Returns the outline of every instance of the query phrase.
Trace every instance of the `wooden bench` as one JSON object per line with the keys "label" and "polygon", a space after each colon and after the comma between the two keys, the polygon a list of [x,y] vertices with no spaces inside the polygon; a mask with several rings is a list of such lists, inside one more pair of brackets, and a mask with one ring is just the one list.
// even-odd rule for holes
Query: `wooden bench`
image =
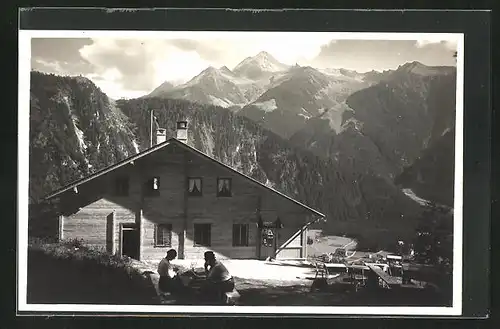
{"label": "wooden bench", "polygon": [[235,289],[232,290],[234,291],[224,293],[223,298],[223,303],[227,305],[237,305],[241,296],[237,290]]}
{"label": "wooden bench", "polygon": [[[168,292],[162,292],[159,288],[159,275],[151,271],[143,271],[143,276],[149,279],[151,283],[154,287],[159,298],[159,302],[162,304],[176,304],[180,302],[172,293]],[[224,293],[220,302],[226,305],[237,305],[241,296],[235,287],[234,291]],[[196,293],[199,288],[199,286],[205,279],[196,279],[189,282],[194,285],[193,290]]]}
{"label": "wooden bench", "polygon": [[391,276],[386,273],[378,267],[374,265],[368,264],[366,265],[380,278],[385,282],[389,289],[390,288],[401,286],[402,282],[400,278]]}

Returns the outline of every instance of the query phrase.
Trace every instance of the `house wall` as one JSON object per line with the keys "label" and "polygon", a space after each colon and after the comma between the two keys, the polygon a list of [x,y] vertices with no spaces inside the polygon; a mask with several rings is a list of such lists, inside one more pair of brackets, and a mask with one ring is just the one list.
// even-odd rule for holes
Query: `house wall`
{"label": "house wall", "polygon": [[278,230],[277,235],[277,240],[278,252],[275,258],[306,258],[306,245],[304,242],[304,233],[300,234],[279,251],[280,247],[286,242],[310,220],[309,215],[303,208],[287,200],[276,195],[270,195],[262,200],[262,212],[264,221],[275,221],[278,216],[279,216],[284,227]]}
{"label": "house wall", "polygon": [[[220,258],[255,258],[257,237],[256,212],[258,197],[256,188],[246,180],[208,161],[202,161],[200,157],[192,156],[187,175],[191,177],[202,177],[202,181],[203,197],[187,197],[187,223],[185,253],[186,258],[203,258],[203,253],[208,250],[212,250],[218,253]],[[204,247],[194,246],[194,226],[198,223],[211,223],[211,247]],[[234,223],[249,224],[249,245],[242,247],[232,247],[232,232]],[[232,178],[232,197],[217,197],[217,181],[218,177]]]}
{"label": "house wall", "polygon": [[[119,246],[119,228],[121,223],[135,223],[135,215],[134,211],[117,204],[107,198],[103,198],[83,208],[76,213],[69,216],[64,217],[63,232],[64,239],[84,239],[89,245],[106,247],[107,230],[111,228],[107,224],[107,219],[110,214],[114,212],[114,225],[111,227],[114,231],[114,242],[115,246]],[[115,248],[115,253],[119,250]]]}
{"label": "house wall", "polygon": [[[184,188],[185,183],[182,154],[168,154],[167,156],[170,162],[162,162],[160,158],[156,158],[154,163],[147,163],[138,174],[140,181],[144,182],[153,177],[160,177],[160,196],[143,196],[142,201],[143,217],[143,230],[142,234],[143,242],[142,246],[143,250],[143,258],[147,260],[152,259],[159,259],[165,256],[167,251],[172,248],[179,252],[179,247],[182,243],[182,234],[184,218],[183,214]],[[155,247],[154,240],[155,224],[172,224],[172,245],[168,247]]]}
{"label": "house wall", "polygon": [[[133,167],[131,167],[121,168],[115,172],[111,173],[106,176],[102,176],[86,184],[80,185],[76,194],[74,191],[69,191],[63,195],[62,200],[64,217],[62,226],[63,230],[62,235],[65,240],[76,239],[82,239],[89,245],[109,250],[109,245],[113,246],[113,252],[120,252],[120,223],[136,223],[136,213],[140,207],[141,191],[140,186],[140,182],[137,176],[131,174],[129,196],[125,197],[116,197],[112,191],[114,185],[114,181],[118,175],[133,173]],[[111,245],[109,230],[113,230],[113,242]],[[113,214],[113,222],[110,226],[110,215]]]}
{"label": "house wall", "polygon": [[[309,220],[309,213],[301,207],[242,177],[195,154],[174,153],[165,149],[139,160],[132,165],[127,165],[80,186],[78,195],[70,191],[66,193],[67,204],[63,228],[64,239],[84,239],[87,243],[104,248],[109,251],[120,252],[120,223],[138,223],[142,229],[141,260],[158,260],[165,256],[168,249],[172,248],[177,250],[180,258],[195,259],[202,259],[204,251],[213,250],[219,258],[257,258],[261,239],[257,226],[257,214],[259,210],[264,221],[275,221],[278,215],[285,227],[280,230],[278,246],[287,240]],[[155,224],[170,223],[172,227],[172,245],[167,247],[155,247],[154,242]],[[232,235],[233,223],[249,223],[249,247],[232,247]],[[194,227],[195,223],[210,223],[212,241],[209,247],[194,246]],[[112,194],[115,178],[125,174],[130,176],[130,191],[128,197],[117,197]],[[305,253],[305,243],[302,234],[288,248],[280,252],[279,257],[299,257]],[[232,178],[232,197],[216,197],[216,186],[218,177]],[[143,196],[143,183],[154,176],[160,177],[160,195],[151,197]],[[187,177],[202,177],[203,196],[199,197],[187,196]],[[108,230],[113,230],[112,236]]]}

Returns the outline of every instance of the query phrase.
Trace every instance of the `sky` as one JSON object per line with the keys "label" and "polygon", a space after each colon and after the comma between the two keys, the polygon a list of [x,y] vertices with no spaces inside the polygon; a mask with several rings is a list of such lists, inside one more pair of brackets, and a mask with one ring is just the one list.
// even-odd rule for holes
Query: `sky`
{"label": "sky", "polygon": [[73,76],[81,75],[90,79],[110,97],[115,99],[141,97],[166,81],[178,84],[186,82],[210,66],[216,67],[227,66],[230,70],[247,57],[254,56],[261,51],[266,51],[282,63],[292,65],[309,65],[316,68],[343,68],[363,72],[374,70],[394,69],[407,62],[418,61],[426,65],[455,65],[453,54],[456,49],[456,42],[436,39],[392,40],[352,40],[336,39],[333,35],[326,33],[284,33],[278,34],[266,33],[245,36],[232,34],[227,36],[220,34],[211,38],[193,33],[174,38],[118,38],[110,36],[94,38],[57,38],[53,37],[41,38],[33,38],[31,42],[31,69],[43,72]]}

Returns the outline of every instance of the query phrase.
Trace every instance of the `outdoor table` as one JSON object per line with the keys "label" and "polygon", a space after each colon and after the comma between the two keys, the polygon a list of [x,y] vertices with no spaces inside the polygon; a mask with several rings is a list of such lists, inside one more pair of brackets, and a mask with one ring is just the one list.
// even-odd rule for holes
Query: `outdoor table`
{"label": "outdoor table", "polygon": [[179,276],[184,286],[193,288],[196,287],[200,286],[205,280],[206,276],[204,269],[191,269],[181,272],[183,273],[179,273]]}

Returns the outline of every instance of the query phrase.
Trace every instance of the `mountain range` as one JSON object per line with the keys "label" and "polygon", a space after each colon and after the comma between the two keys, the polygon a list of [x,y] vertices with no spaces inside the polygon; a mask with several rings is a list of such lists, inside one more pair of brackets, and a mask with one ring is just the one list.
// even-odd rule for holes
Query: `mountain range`
{"label": "mountain range", "polygon": [[[308,67],[283,65],[266,52],[260,52],[257,56],[246,58],[232,70],[224,66],[220,68],[209,67],[184,84],[175,86],[166,81],[148,95],[137,99],[112,101],[89,80],[81,77],[62,77],[31,72],[30,163],[30,201],[34,202],[53,189],[149,147],[149,110],[154,109],[160,125],[166,128],[169,136],[174,136],[175,122],[181,118],[189,120],[189,143],[196,148],[274,188],[279,190],[324,212],[329,217],[325,229],[331,233],[355,236],[369,243],[411,236],[424,207],[406,194],[406,189],[411,189],[421,197],[452,206],[453,179],[450,175],[438,176],[453,165],[453,157],[447,157],[454,149],[453,143],[456,75],[454,67],[429,67],[417,62],[407,63],[394,70],[362,73],[343,69],[319,69]],[[432,188],[438,182],[444,187]]]}

